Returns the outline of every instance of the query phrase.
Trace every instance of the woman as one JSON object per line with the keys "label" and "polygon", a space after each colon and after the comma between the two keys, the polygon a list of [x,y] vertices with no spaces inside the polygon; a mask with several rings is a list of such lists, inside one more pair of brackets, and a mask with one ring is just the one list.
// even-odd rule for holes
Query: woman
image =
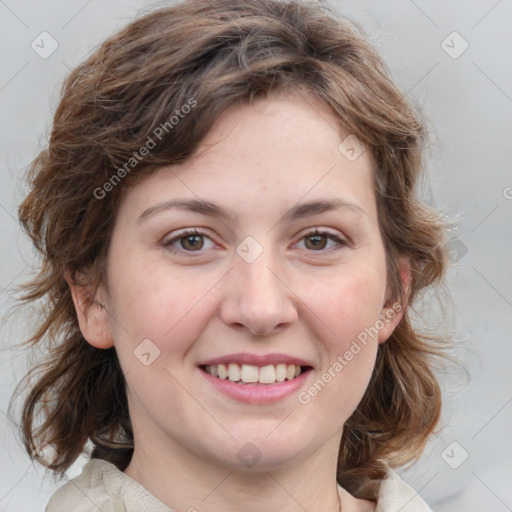
{"label": "woman", "polygon": [[435,342],[412,328],[407,309],[421,289],[435,284],[443,275],[445,263],[440,216],[415,199],[414,188],[420,169],[424,127],[388,76],[380,59],[357,31],[321,4],[309,2],[191,0],[159,10],[138,19],[108,40],[67,78],[54,119],[50,144],[31,165],[31,191],[20,208],[20,220],[43,256],[42,270],[30,286],[25,300],[47,299],[46,312],[30,342],[51,344],[49,357],[35,371],[42,372],[24,402],[23,431],[28,452],[37,458],[44,443],[53,448],[55,456],[46,462],[50,469],[62,475],[90,441],[94,451],[81,476],[63,486],[50,501],[47,510],[261,510],[358,511],[429,510],[428,506],[392,470],[418,457],[439,419],[440,390],[431,368],[433,358],[441,355]]}

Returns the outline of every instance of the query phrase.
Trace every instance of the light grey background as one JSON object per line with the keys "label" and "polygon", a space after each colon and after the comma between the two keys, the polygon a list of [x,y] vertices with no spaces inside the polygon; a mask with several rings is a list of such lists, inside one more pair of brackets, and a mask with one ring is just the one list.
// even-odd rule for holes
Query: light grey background
{"label": "light grey background", "polygon": [[[402,474],[438,512],[503,512],[512,510],[512,443],[511,439],[512,413],[511,331],[512,325],[512,227],[512,67],[512,2],[508,0],[453,1],[441,0],[349,1],[331,0],[330,4],[362,25],[388,64],[401,89],[428,114],[433,135],[429,162],[430,178],[424,197],[452,218],[456,216],[458,228],[452,243],[454,266],[448,277],[454,301],[451,314],[460,343],[457,353],[471,376],[467,386],[456,392],[462,376],[454,370],[446,376],[445,428],[429,445],[422,460],[411,471]],[[89,1],[80,0],[56,1],[0,0],[0,104],[1,108],[0,141],[0,314],[4,317],[12,304],[12,287],[28,276],[35,257],[16,220],[16,209],[24,193],[23,170],[45,142],[62,79],[99,41],[131,20],[138,10],[152,4],[141,0]],[[11,392],[28,365],[26,353],[12,348],[32,319],[28,317],[1,321],[0,454],[0,512],[41,511],[56,485],[28,460],[15,435],[15,427],[6,414]],[[44,60],[30,46],[45,30],[59,43],[56,51]],[[79,460],[68,474],[72,477],[78,473],[84,460]],[[466,41],[469,46],[460,56]]]}

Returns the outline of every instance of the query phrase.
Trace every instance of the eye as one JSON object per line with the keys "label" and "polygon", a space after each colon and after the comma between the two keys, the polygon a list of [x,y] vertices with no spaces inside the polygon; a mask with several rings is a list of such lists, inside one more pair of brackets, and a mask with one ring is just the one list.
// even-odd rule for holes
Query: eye
{"label": "eye", "polygon": [[[213,248],[215,244],[207,234],[201,231],[194,229],[187,229],[167,238],[163,242],[164,246],[174,252],[199,253],[205,250]],[[298,243],[304,243],[304,248],[309,251],[320,252],[324,252],[338,249],[348,244],[347,242],[339,237],[335,234],[317,228],[303,236]]]}
{"label": "eye", "polygon": [[[334,234],[326,231],[316,229],[306,234],[299,242],[303,242],[306,249],[319,252],[331,249],[335,250],[343,246],[347,245],[347,242]],[[330,241],[331,245],[328,245]]]}
{"label": "eye", "polygon": [[202,249],[208,249],[213,247],[214,245],[213,241],[204,233],[194,229],[192,230],[185,230],[169,238],[167,238],[163,241],[163,245],[174,252],[178,252],[182,251],[189,252],[202,252]]}

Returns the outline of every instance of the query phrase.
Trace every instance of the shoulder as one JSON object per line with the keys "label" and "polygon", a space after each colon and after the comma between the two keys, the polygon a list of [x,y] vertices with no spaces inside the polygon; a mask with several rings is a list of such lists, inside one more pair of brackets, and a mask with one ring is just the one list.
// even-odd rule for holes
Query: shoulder
{"label": "shoulder", "polygon": [[98,510],[98,508],[105,512],[112,512],[119,509],[113,508],[114,504],[109,500],[108,492],[105,485],[104,478],[113,472],[109,466],[116,468],[109,463],[105,461],[97,459],[92,459],[84,466],[80,475],[69,481],[55,492],[50,499],[45,512],[62,512],[66,510],[72,510],[76,512],[86,512]]}
{"label": "shoulder", "polygon": [[433,512],[418,493],[407,484],[393,470],[388,469],[386,478],[381,482],[377,505],[375,512]]}
{"label": "shoulder", "polygon": [[149,510],[156,512],[173,512],[165,506],[136,481],[132,479],[109,462],[99,459],[91,459],[84,467],[81,474],[77,477],[69,481],[55,492],[48,502],[45,512],[98,512],[139,512],[143,510]]}

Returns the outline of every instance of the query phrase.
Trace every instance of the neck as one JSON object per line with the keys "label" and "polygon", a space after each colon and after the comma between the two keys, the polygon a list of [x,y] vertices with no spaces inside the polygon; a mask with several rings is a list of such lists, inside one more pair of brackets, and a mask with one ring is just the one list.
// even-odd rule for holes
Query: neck
{"label": "neck", "polygon": [[[231,468],[191,453],[177,443],[171,446],[167,443],[166,449],[162,450],[162,444],[153,442],[145,443],[144,439],[136,440],[133,458],[125,472],[129,476],[140,483],[164,504],[172,509],[192,512],[206,508],[209,512],[239,512],[242,504],[244,512],[261,512],[263,503],[266,509],[288,512],[337,512],[340,508],[340,498],[336,481],[336,465],[341,432],[323,444],[322,449],[300,459],[298,457],[288,468],[278,464],[274,467],[256,464],[253,468],[244,470]],[[350,510],[343,505],[343,512]]]}

